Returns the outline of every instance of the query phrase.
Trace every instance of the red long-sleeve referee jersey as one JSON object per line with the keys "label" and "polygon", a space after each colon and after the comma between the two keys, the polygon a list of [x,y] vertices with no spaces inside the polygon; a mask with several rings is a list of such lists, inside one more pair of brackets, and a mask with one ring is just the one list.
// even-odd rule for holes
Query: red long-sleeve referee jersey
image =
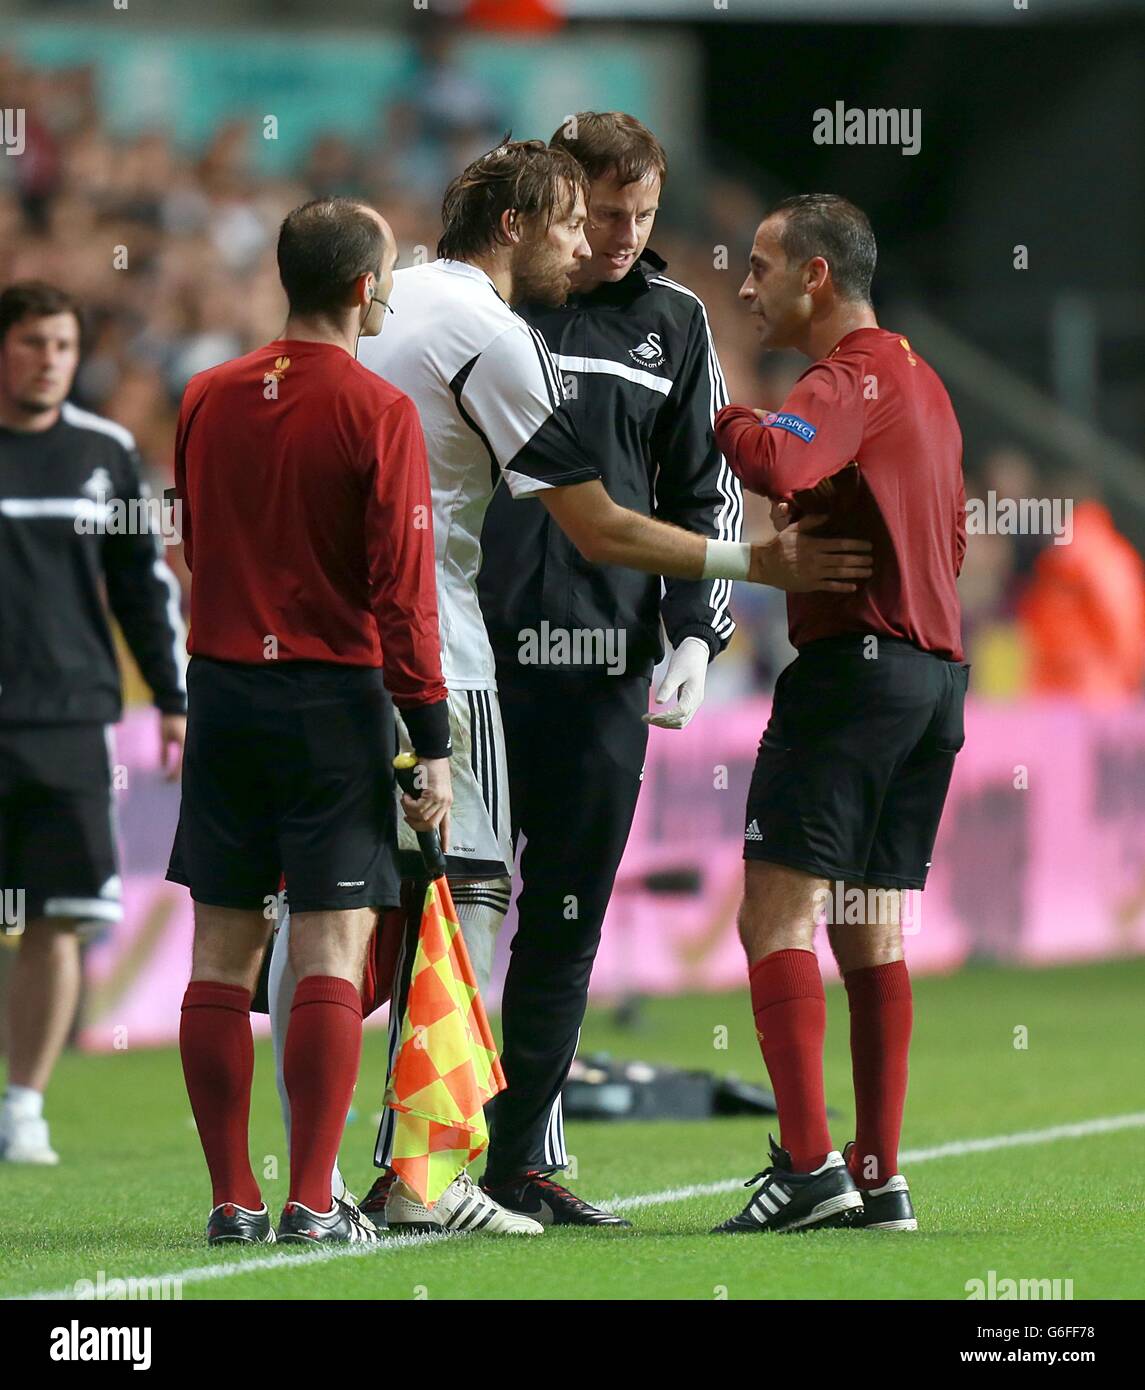
{"label": "red long-sleeve referee jersey", "polygon": [[878,328],[863,328],[845,335],[828,356],[814,363],[799,379],[780,410],[761,420],[747,407],[727,406],[716,419],[716,441],[736,474],[748,489],[776,500],[790,500],[794,493],[813,487],[854,461],[860,470],[857,497],[833,532],[873,542],[873,575],[852,594],[821,592],[788,595],[789,636],[796,648],[819,638],[849,633],[880,634],[904,639],[947,659],[962,661],[961,616],[957,584],[966,545],[961,432],[948,395],[937,374],[901,335]]}
{"label": "red long-sleeve referee jersey", "polygon": [[421,424],[411,399],[331,343],[281,339],[193,377],[184,394],[177,430],[175,472],[186,560],[192,571],[190,653],[252,665],[307,660],[383,668],[385,687],[403,713],[444,701],[435,577],[430,482]]}

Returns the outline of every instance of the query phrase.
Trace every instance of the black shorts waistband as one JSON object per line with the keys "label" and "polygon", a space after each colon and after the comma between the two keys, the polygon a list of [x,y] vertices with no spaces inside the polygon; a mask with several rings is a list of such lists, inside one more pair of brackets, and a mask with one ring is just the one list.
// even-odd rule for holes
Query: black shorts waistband
{"label": "black shorts waistband", "polygon": [[301,688],[320,687],[344,687],[350,689],[384,689],[383,668],[314,660],[287,660],[258,663],[233,662],[194,654],[189,661],[187,673],[214,674],[254,685],[267,687],[295,685]]}
{"label": "black shorts waistband", "polygon": [[258,710],[285,714],[344,704],[375,707],[383,713],[393,710],[380,668],[311,661],[266,663],[266,667],[193,656],[187,670],[189,716],[193,719],[208,709],[218,715],[231,709],[237,719]]}
{"label": "black shorts waistband", "polygon": [[821,655],[856,654],[866,655],[866,645],[873,639],[877,642],[879,651],[887,650],[894,653],[927,658],[955,665],[959,664],[950,657],[922,648],[908,639],[877,633],[846,633],[808,641],[797,648],[798,657]]}

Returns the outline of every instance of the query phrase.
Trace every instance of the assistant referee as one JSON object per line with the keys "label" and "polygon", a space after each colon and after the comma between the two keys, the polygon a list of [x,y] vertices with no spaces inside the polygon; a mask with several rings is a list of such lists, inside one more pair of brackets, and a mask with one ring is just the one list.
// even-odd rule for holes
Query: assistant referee
{"label": "assistant referee", "polygon": [[367,944],[380,909],[398,905],[393,699],[413,737],[426,770],[419,824],[441,826],[450,804],[449,729],[440,652],[429,478],[421,424],[411,399],[353,359],[359,335],[379,332],[397,253],[390,227],[375,211],[350,200],[309,202],[284,219],[276,253],[290,313],[282,338],[192,379],[183,398],[176,441],[176,486],[182,502],[186,559],[192,572],[188,734],[181,815],[168,878],[189,885],[195,904],[194,964],[182,1011],[180,1046],[187,1087],[212,1181],[208,1242],[264,1243],[276,1237],[249,1162],[247,1127],[253,1066],[250,1006],[283,874],[292,912],[291,959],[298,981],[285,1040],[284,1081],[291,1107],[290,1190],[276,1238],[293,1242],[375,1242],[377,1232],[349,1201],[332,1199],[331,1174],[357,1075],[361,1048],[361,986]]}

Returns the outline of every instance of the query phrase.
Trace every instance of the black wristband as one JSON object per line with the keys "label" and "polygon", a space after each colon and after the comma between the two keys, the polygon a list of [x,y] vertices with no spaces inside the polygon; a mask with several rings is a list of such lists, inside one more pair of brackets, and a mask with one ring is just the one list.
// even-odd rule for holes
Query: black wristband
{"label": "black wristband", "polygon": [[436,703],[399,710],[408,732],[415,752],[419,759],[449,758],[452,750],[448,706],[448,700],[441,700]]}

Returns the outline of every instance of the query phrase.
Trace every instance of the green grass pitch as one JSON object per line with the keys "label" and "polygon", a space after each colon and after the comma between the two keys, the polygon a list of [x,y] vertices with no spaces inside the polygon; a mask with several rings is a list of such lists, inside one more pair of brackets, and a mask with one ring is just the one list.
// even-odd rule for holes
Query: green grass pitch
{"label": "green grass pitch", "polygon": [[[378,1252],[333,1255],[288,1249],[208,1251],[202,1233],[210,1192],[174,1049],[64,1058],[48,1101],[53,1140],[63,1159],[57,1170],[0,1166],[5,1237],[0,1258],[0,1297],[72,1290],[76,1281],[181,1274],[183,1299],[726,1298],[964,1299],[973,1279],[1070,1279],[1074,1298],[1141,1298],[1145,1288],[1145,959],[1025,972],[985,968],[915,981],[916,1026],[903,1146],[921,1230],[917,1236],[831,1231],[784,1237],[714,1237],[707,1230],[745,1202],[746,1190],[689,1191],[743,1180],[763,1166],[768,1123],[747,1118],[687,1123],[567,1124],[568,1145],[576,1157],[575,1189],[592,1199],[624,1198],[634,1231],[551,1231],[535,1239],[442,1236],[414,1242],[389,1239]],[[638,1031],[618,1031],[608,1011],[594,1010],[585,1026],[583,1048],[763,1078],[745,991],[651,1001]],[[269,1046],[259,1045],[250,1145],[256,1172],[278,1169],[263,1191],[275,1215],[286,1196],[286,1170]],[[368,1035],[362,1075],[342,1154],[351,1187],[368,1188],[383,1055],[382,1034]],[[853,1133],[845,997],[838,987],[828,990],[827,1092],[839,1148]],[[1023,1141],[976,1152],[929,1154],[935,1147],[1024,1135]],[[1119,1121],[1078,1136],[1041,1133],[1093,1121]]]}

